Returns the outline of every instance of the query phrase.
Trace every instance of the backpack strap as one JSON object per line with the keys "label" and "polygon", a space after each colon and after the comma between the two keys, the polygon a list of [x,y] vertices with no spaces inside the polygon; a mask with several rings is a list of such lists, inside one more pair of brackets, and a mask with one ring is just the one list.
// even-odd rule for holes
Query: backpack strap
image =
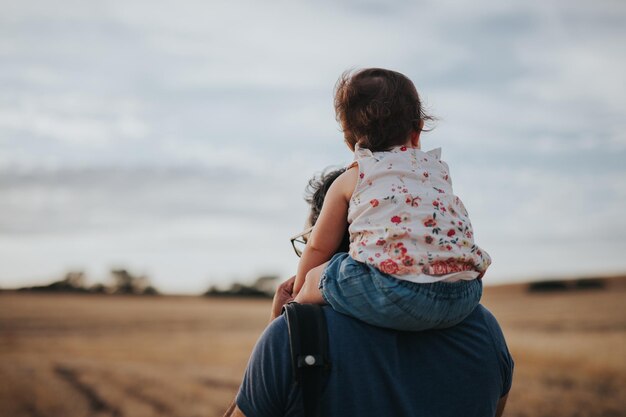
{"label": "backpack strap", "polygon": [[330,370],[330,363],[328,355],[328,337],[326,320],[321,306],[312,304],[300,304],[292,302],[285,305],[283,309],[287,319],[294,381],[301,386],[305,417],[320,417],[320,402],[327,375]]}

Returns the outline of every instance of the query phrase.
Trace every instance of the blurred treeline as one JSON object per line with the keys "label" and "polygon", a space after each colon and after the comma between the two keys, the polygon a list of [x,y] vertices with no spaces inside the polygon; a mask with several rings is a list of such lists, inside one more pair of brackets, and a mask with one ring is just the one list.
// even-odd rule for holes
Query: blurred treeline
{"label": "blurred treeline", "polygon": [[[110,294],[155,295],[161,294],[151,283],[149,278],[144,275],[136,275],[125,269],[111,269],[109,283],[99,283],[88,285],[85,273],[81,271],[73,271],[66,273],[63,278],[46,285],[21,288],[17,291]],[[227,287],[211,286],[202,295],[209,297],[215,297],[272,298],[279,279],[278,275],[262,275],[249,284],[236,282]],[[600,290],[606,288],[608,277],[595,277],[589,278],[567,279],[563,280],[555,279],[536,281],[523,284],[528,292],[534,293],[589,290]],[[619,277],[624,279],[624,275]]]}
{"label": "blurred treeline", "polygon": [[60,292],[106,294],[123,294],[146,295],[156,295],[160,292],[153,286],[152,286],[148,277],[144,275],[136,275],[125,269],[112,269],[110,272],[110,279],[108,283],[98,283],[88,286],[86,274],[81,271],[70,271],[60,280],[51,283],[46,285],[20,288],[18,291],[48,292]]}
{"label": "blurred treeline", "polygon": [[265,298],[272,298],[278,281],[278,276],[274,275],[264,275],[259,277],[251,284],[244,284],[237,282],[233,283],[229,288],[221,288],[217,286],[211,286],[204,294],[205,296],[214,297],[242,297]]}
{"label": "blurred treeline", "polygon": [[[149,278],[145,275],[136,275],[125,269],[111,269],[108,283],[96,283],[89,286],[86,274],[81,271],[71,271],[66,273],[63,278],[46,285],[19,288],[18,291],[29,292],[89,293],[96,294],[155,295],[161,294],[159,290],[152,285]],[[269,298],[273,296],[278,279],[278,275],[262,275],[250,284],[236,282],[224,288],[213,285],[202,295],[212,297],[236,297]]]}
{"label": "blurred treeline", "polygon": [[581,279],[561,280],[552,280],[538,281],[529,283],[528,288],[528,292],[543,292],[564,291],[579,290],[602,289],[606,287],[606,283],[605,279],[599,278],[579,278]]}

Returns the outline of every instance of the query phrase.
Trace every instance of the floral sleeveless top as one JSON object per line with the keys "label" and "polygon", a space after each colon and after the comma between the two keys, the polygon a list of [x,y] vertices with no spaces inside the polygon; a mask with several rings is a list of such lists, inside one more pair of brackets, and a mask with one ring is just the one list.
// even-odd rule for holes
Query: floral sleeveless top
{"label": "floral sleeveless top", "polygon": [[440,159],[441,148],[425,152],[415,148],[401,146],[382,153],[356,147],[354,164],[358,164],[359,174],[357,183],[349,204],[348,216],[350,239],[350,256],[355,260],[372,265],[382,272],[398,278],[416,282],[435,282],[457,275],[462,279],[473,279],[485,272],[491,262],[489,255],[474,243],[472,226],[463,203],[453,193],[448,165]]}

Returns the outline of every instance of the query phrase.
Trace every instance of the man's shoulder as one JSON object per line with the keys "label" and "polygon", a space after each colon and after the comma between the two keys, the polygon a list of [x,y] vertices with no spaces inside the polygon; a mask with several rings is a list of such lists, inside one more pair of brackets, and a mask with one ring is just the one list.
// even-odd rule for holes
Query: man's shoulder
{"label": "man's shoulder", "polygon": [[[463,338],[469,337],[482,339],[484,344],[488,338],[497,349],[506,343],[500,326],[494,315],[483,305],[478,305],[467,318],[455,326],[449,328],[423,332],[416,332],[412,333],[402,332],[405,336],[416,339]],[[322,306],[326,319],[331,343],[350,344],[359,344],[358,340],[373,339],[383,340],[397,337],[398,331],[373,326],[351,317],[337,312],[329,306]],[[258,343],[262,345],[266,344],[273,345],[277,343],[283,346],[288,344],[289,333],[287,320],[284,314],[277,318],[267,327]]]}
{"label": "man's shoulder", "polygon": [[467,318],[467,319],[471,320],[480,321],[490,326],[495,325],[499,326],[497,321],[494,315],[486,307],[481,304],[479,304]]}
{"label": "man's shoulder", "polygon": [[[389,349],[395,346],[405,346],[411,349],[418,349],[424,354],[440,355],[444,350],[449,355],[456,355],[463,356],[473,349],[486,353],[485,360],[490,356],[487,352],[495,353],[496,357],[507,351],[505,338],[498,322],[492,313],[482,305],[478,305],[461,323],[449,328],[414,332],[408,332],[376,327],[337,312],[328,306],[324,306],[330,338],[331,346],[342,346],[346,347],[362,346],[364,350],[376,351]],[[484,349],[490,345],[492,349]]]}
{"label": "man's shoulder", "polygon": [[499,323],[493,314],[485,307],[481,303],[477,307],[468,318],[471,320],[479,320],[485,325],[492,337],[496,343],[504,343],[504,336]]}
{"label": "man's shoulder", "polygon": [[[480,303],[462,322],[455,326],[445,329],[437,330],[445,332],[455,331],[461,328],[469,326],[480,326],[487,327],[491,331],[497,330],[500,331],[500,327],[494,315],[485,307]],[[387,329],[383,329],[370,325],[352,317],[337,312],[327,305],[322,307],[328,321],[334,326],[340,326],[355,327],[366,332],[377,332],[375,333],[394,331]],[[286,326],[284,319],[278,326]]]}

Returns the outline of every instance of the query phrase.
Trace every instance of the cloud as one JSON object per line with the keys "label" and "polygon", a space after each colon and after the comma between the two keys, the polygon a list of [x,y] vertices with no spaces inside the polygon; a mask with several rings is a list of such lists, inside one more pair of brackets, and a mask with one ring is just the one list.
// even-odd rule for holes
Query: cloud
{"label": "cloud", "polygon": [[[351,67],[378,66],[397,69],[414,80],[429,109],[440,119],[434,132],[422,136],[425,148],[443,146],[457,189],[471,212],[478,236],[497,250],[498,275],[531,270],[515,257],[521,251],[536,261],[533,272],[572,265],[566,254],[582,263],[584,253],[594,253],[598,268],[607,263],[599,249],[616,236],[626,228],[618,213],[625,203],[626,126],[623,119],[625,58],[623,54],[625,6],[619,1],[498,2],[479,0],[465,5],[450,1],[254,2],[188,2],[184,8],[174,1],[114,1],[99,3],[64,0],[59,3],[6,3],[0,16],[0,231],[10,237],[1,242],[3,253],[13,254],[5,273],[26,278],[35,273],[27,260],[29,247],[49,270],[83,263],[102,269],[112,261],[149,269],[166,285],[181,271],[189,275],[188,290],[212,266],[220,264],[220,274],[250,273],[256,268],[277,268],[292,261],[272,254],[282,253],[285,238],[299,228],[307,211],[300,195],[312,172],[351,160],[333,116],[332,87],[341,72]],[[250,254],[250,262],[240,262],[241,252]],[[557,261],[540,254],[558,252]]]}
{"label": "cloud", "polygon": [[0,232],[16,234],[24,233],[63,234],[93,230],[128,229],[148,224],[175,222],[181,219],[213,219],[223,217],[258,219],[271,223],[297,218],[302,206],[298,198],[305,183],[295,187],[288,177],[282,181],[270,175],[251,175],[244,169],[222,167],[211,168],[200,167],[142,168],[95,168],[40,170],[22,173],[3,172],[0,187],[3,198],[0,202]]}
{"label": "cloud", "polygon": [[250,174],[249,170],[223,166],[213,168],[195,167],[145,168],[69,168],[0,173],[0,247],[7,258],[0,276],[1,286],[38,282],[53,274],[61,275],[66,268],[85,269],[97,279],[104,278],[109,267],[123,266],[149,274],[159,288],[169,292],[199,293],[211,284],[225,284],[232,278],[252,279],[262,273],[290,274],[295,269],[295,259],[287,238],[298,231],[304,222],[306,207],[301,197],[305,182],[291,177],[275,178],[273,172]]}
{"label": "cloud", "polygon": [[508,200],[507,205],[499,204],[504,209],[498,219],[491,219],[489,228],[493,237],[500,233],[503,240],[512,239],[526,241],[529,245],[535,242],[556,242],[567,246],[568,242],[578,240],[593,240],[597,239],[610,240],[620,245],[616,231],[626,231],[626,223],[620,214],[626,204],[626,174],[622,173],[617,175],[613,173],[603,174],[580,173],[566,177],[550,170],[526,168],[518,171],[494,173],[500,176],[502,184],[496,194],[498,199]]}

